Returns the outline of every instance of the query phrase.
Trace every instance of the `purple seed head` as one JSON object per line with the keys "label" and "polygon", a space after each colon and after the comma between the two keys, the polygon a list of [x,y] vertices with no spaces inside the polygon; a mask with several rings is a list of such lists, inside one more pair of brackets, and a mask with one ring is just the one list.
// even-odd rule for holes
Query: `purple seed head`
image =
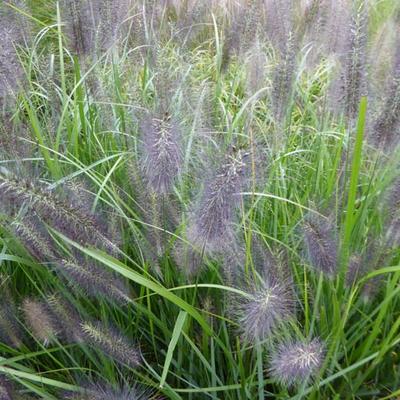
{"label": "purple seed head", "polygon": [[255,288],[249,293],[247,298],[241,298],[234,307],[234,312],[244,340],[251,342],[256,342],[261,341],[271,336],[277,328],[294,317],[294,308],[293,293],[288,282],[272,278],[266,279],[262,283],[261,287]]}
{"label": "purple seed head", "polygon": [[286,40],[286,45],[278,55],[277,63],[274,70],[271,96],[272,108],[275,119],[278,124],[283,122],[288,112],[293,89],[293,85],[296,67],[296,43],[292,33],[291,32]]}
{"label": "purple seed head", "polygon": [[111,328],[107,328],[100,322],[81,321],[80,325],[80,329],[82,333],[84,343],[90,346],[92,346],[98,349],[115,360],[132,368],[138,367],[141,363],[141,354],[139,349],[136,344],[132,343],[118,331]]}
{"label": "purple seed head", "polygon": [[326,218],[322,216],[314,214],[309,214],[305,219],[302,226],[303,234],[303,238],[310,264],[318,271],[330,276],[335,274],[337,270],[337,233],[333,224]]}
{"label": "purple seed head", "polygon": [[343,72],[341,78],[341,88],[340,101],[343,107],[345,114],[348,118],[353,119],[357,116],[360,100],[362,96],[366,95],[367,91],[367,44],[368,22],[368,7],[366,1],[361,1],[359,5],[354,11],[348,31],[348,36],[347,40],[348,46],[345,52],[343,63]]}
{"label": "purple seed head", "polygon": [[170,193],[173,185],[181,170],[181,161],[180,130],[177,124],[171,120],[170,115],[166,113],[162,118],[147,118],[142,124],[142,133],[144,145],[143,150],[145,155],[144,160],[144,175],[152,191],[158,194],[163,194]]}
{"label": "purple seed head", "polygon": [[[385,150],[390,150],[393,145],[397,145],[400,132],[400,45],[398,45],[396,52],[395,60],[390,78],[390,82],[387,91],[388,95],[380,112],[373,124],[371,132],[373,141],[377,146]],[[398,40],[400,40],[400,35],[398,35]]]}
{"label": "purple seed head", "polygon": [[119,254],[118,248],[108,237],[107,227],[100,223],[98,218],[94,214],[66,199],[37,182],[29,182],[19,178],[0,174],[0,199],[16,206],[26,205],[33,212],[42,220],[71,239],[83,245],[88,245],[97,246],[115,255]]}
{"label": "purple seed head", "polygon": [[325,353],[325,348],[323,343],[318,339],[314,339],[308,342],[300,341],[284,343],[279,346],[272,356],[270,362],[270,374],[274,379],[284,386],[291,387],[305,382],[317,374],[321,368],[324,361]]}
{"label": "purple seed head", "polygon": [[63,398],[67,400],[150,400],[150,398],[153,398],[151,392],[147,390],[141,388],[136,385],[132,387],[127,386],[119,388],[114,388],[107,384],[99,383],[94,384],[86,385],[85,384],[83,393],[75,394],[71,394],[67,395]]}
{"label": "purple seed head", "polygon": [[68,300],[57,294],[54,294],[47,297],[46,305],[51,317],[55,324],[55,332],[63,339],[69,342],[74,342],[81,343],[83,336],[80,327],[81,320],[80,316],[74,307]]}
{"label": "purple seed head", "polygon": [[15,1],[7,0],[0,3],[0,33],[1,37],[0,46],[0,112],[9,99],[13,100],[23,77],[24,72],[19,60],[16,48],[23,43],[24,37],[24,29],[26,25],[18,13],[13,10],[8,4],[18,7],[24,6]]}
{"label": "purple seed head", "polygon": [[23,300],[22,307],[21,306],[25,321],[30,329],[31,333],[46,346],[56,338],[58,334],[56,321],[54,320],[54,316],[49,309],[48,305],[44,302],[29,298]]}
{"label": "purple seed head", "polygon": [[243,189],[247,181],[249,166],[249,152],[243,149],[232,148],[232,150],[226,154],[223,161],[210,180],[205,183],[205,188],[199,204],[192,217],[192,220],[188,230],[188,238],[200,249],[205,248],[206,251],[211,253],[224,251],[225,248],[230,245],[234,236],[233,229],[235,210],[240,200],[240,193]]}
{"label": "purple seed head", "polygon": [[39,262],[47,262],[53,260],[55,257],[57,252],[51,238],[48,234],[40,220],[35,216],[28,217],[25,217],[20,220],[15,220],[11,225],[15,234],[32,256]]}
{"label": "purple seed head", "polygon": [[77,286],[93,296],[100,296],[109,298],[123,304],[125,304],[131,300],[127,289],[122,282],[107,271],[93,264],[90,264],[82,258],[78,260],[58,260],[55,264],[59,272],[68,278],[69,283],[73,287]]}
{"label": "purple seed head", "polygon": [[11,295],[11,291],[9,285],[9,277],[5,275],[0,275],[0,341],[12,347],[18,348],[22,346],[23,335],[18,322],[18,311],[14,301]]}
{"label": "purple seed head", "polygon": [[15,396],[12,384],[5,377],[1,376],[0,377],[0,400],[14,400]]}
{"label": "purple seed head", "polygon": [[66,21],[66,31],[70,46],[74,53],[80,56],[94,55],[97,51],[106,50],[116,43],[122,32],[122,26],[124,22],[128,17],[131,6],[131,0],[125,0],[63,0],[62,4],[62,13],[63,17]]}
{"label": "purple seed head", "polygon": [[363,262],[364,261],[360,254],[355,254],[350,257],[349,264],[346,274],[346,284],[349,288],[350,287],[360,278],[362,274],[365,269]]}

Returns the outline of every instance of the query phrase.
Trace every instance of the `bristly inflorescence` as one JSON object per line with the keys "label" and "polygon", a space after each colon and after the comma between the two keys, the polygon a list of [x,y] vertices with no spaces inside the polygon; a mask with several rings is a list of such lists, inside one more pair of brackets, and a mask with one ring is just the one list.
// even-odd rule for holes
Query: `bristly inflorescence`
{"label": "bristly inflorescence", "polygon": [[21,329],[18,322],[18,314],[16,305],[11,295],[11,292],[9,286],[9,277],[4,275],[0,275],[0,340],[10,346],[18,348],[23,344],[23,337]]}
{"label": "bristly inflorescence", "polygon": [[101,383],[97,383],[95,384],[85,385],[83,393],[75,394],[68,394],[63,398],[67,400],[150,400],[151,394],[148,390],[143,389],[135,385],[131,387],[125,386],[119,388],[115,388],[109,385]]}
{"label": "bristly inflorescence", "polygon": [[366,79],[367,75],[367,44],[368,22],[368,8],[367,1],[362,0],[358,5],[354,4],[355,8],[350,26],[348,32],[348,46],[344,61],[344,70],[342,76],[343,84],[341,96],[341,100],[344,110],[346,116],[351,119],[357,115],[361,97],[367,95],[367,83]]}
{"label": "bristly inflorescence", "polygon": [[395,248],[399,245],[400,241],[400,214],[399,210],[400,204],[400,177],[394,180],[391,186],[385,203],[386,219],[386,226],[387,226],[385,234],[385,246],[389,248]]}
{"label": "bristly inflorescence", "polygon": [[293,89],[294,76],[296,67],[296,59],[298,43],[297,35],[294,28],[294,15],[293,10],[288,1],[271,0],[267,0],[267,22],[266,27],[267,38],[273,46],[276,52],[277,60],[274,70],[272,80],[271,100],[274,117],[278,125],[282,124],[288,112],[289,104]]}
{"label": "bristly inflorescence", "polygon": [[269,277],[264,277],[259,287],[254,287],[247,297],[239,299],[233,306],[233,312],[236,316],[240,331],[244,340],[254,343],[262,341],[273,335],[277,328],[281,327],[283,323],[287,322],[294,317],[294,301],[292,289],[288,281],[282,281],[276,277],[271,276]]}
{"label": "bristly inflorescence", "polygon": [[16,219],[11,225],[15,235],[22,243],[32,256],[39,262],[48,262],[54,260],[57,252],[54,244],[38,217],[33,215],[34,216],[25,216],[20,219]]}
{"label": "bristly inflorescence", "polygon": [[131,300],[129,294],[128,289],[124,286],[123,282],[102,268],[96,265],[92,262],[90,263],[81,258],[77,259],[60,259],[55,262],[58,271],[70,279],[70,283],[73,288],[76,284],[77,285],[86,292],[94,296],[106,297],[114,300],[120,303],[125,304]]}
{"label": "bristly inflorescence", "polygon": [[0,4],[0,34],[2,39],[0,42],[0,112],[7,102],[14,98],[23,77],[23,69],[20,63],[16,49],[23,41],[23,24],[17,14],[11,7],[20,4],[14,4],[16,1],[6,0]]}
{"label": "bristly inflorescence", "polygon": [[270,359],[270,373],[273,378],[284,386],[289,387],[306,382],[311,378],[317,375],[323,364],[325,356],[325,346],[317,337],[310,341],[300,341],[288,342],[280,344]]}
{"label": "bristly inflorescence", "polygon": [[66,21],[66,30],[70,45],[76,55],[83,56],[94,56],[98,50],[106,50],[112,46],[118,39],[121,27],[127,17],[128,17],[131,6],[130,0],[103,0],[99,1],[87,0],[63,0],[62,5],[63,16]]}
{"label": "bristly inflorescence", "polygon": [[80,324],[80,330],[82,333],[84,343],[99,349],[103,352],[117,361],[130,367],[135,368],[141,364],[141,354],[139,349],[134,345],[130,343],[127,339],[114,329],[105,328],[102,323],[98,322],[82,321]]}
{"label": "bristly inflorescence", "polygon": [[14,391],[12,386],[10,382],[6,380],[3,376],[0,376],[0,400],[14,400]]}
{"label": "bristly inflorescence", "polygon": [[292,32],[289,32],[286,40],[286,45],[280,52],[278,62],[275,68],[272,85],[273,87],[271,95],[272,107],[276,121],[279,124],[283,123],[286,115],[287,115],[290,103],[290,99],[293,91],[293,87],[296,64],[296,49],[297,43],[295,43],[295,38]]}
{"label": "bristly inflorescence", "polygon": [[24,319],[34,337],[41,341],[46,346],[57,338],[59,329],[55,317],[50,310],[46,302],[30,298],[25,298],[22,304],[22,310],[24,317]]}
{"label": "bristly inflorescence", "polygon": [[81,343],[83,340],[83,336],[80,327],[81,319],[79,314],[71,303],[60,295],[56,294],[53,294],[47,297],[46,302],[50,317],[55,322],[55,329],[59,337],[70,342],[76,342]]}
{"label": "bristly inflorescence", "polygon": [[207,252],[223,251],[226,247],[231,245],[231,241],[233,234],[232,230],[234,221],[235,209],[240,200],[240,194],[246,183],[246,179],[248,175],[250,160],[250,153],[244,149],[238,149],[233,147],[225,156],[223,161],[220,166],[209,181],[205,183],[204,191],[200,203],[195,212],[188,230],[190,238],[199,248],[205,248]]}
{"label": "bristly inflorescence", "polygon": [[94,214],[62,198],[53,192],[39,184],[25,181],[16,177],[8,176],[0,173],[0,198],[18,206],[24,205],[34,212],[45,222],[71,239],[81,244],[98,246],[114,254],[118,254],[118,248],[107,236],[108,234],[105,229]]}
{"label": "bristly inflorescence", "polygon": [[[390,146],[397,145],[399,141],[400,129],[400,45],[397,45],[396,54],[388,88],[388,93],[383,106],[378,116],[373,124],[371,135],[374,143],[379,147],[385,150],[389,150]],[[398,39],[400,39],[400,35],[398,35]]]}
{"label": "bristly inflorescence", "polygon": [[161,118],[151,117],[146,118],[142,124],[142,133],[144,145],[143,147],[144,157],[144,175],[149,185],[149,188],[157,194],[162,195],[171,192],[174,182],[179,175],[181,168],[181,157],[180,130],[176,122],[174,122],[169,114],[165,113]]}
{"label": "bristly inflorescence", "polygon": [[314,268],[318,271],[330,276],[334,275],[337,270],[337,254],[338,248],[336,228],[330,220],[322,215],[318,215],[313,213],[306,216],[302,224],[303,238],[310,264]]}

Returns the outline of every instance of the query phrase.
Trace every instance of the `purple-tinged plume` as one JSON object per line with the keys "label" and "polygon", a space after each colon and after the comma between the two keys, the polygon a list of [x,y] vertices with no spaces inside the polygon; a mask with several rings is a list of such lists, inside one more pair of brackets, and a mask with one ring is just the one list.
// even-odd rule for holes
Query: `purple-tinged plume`
{"label": "purple-tinged plume", "polygon": [[323,364],[325,356],[325,345],[318,339],[314,339],[310,341],[301,341],[282,343],[277,349],[271,357],[270,364],[270,373],[273,378],[285,387],[291,387],[306,382],[311,378],[317,375]]}
{"label": "purple-tinged plume", "polygon": [[62,259],[54,262],[59,272],[69,278],[70,284],[73,288],[76,284],[78,286],[88,293],[94,296],[99,296],[108,298],[120,303],[125,304],[131,300],[127,289],[122,282],[107,271],[93,264],[88,264],[83,258],[78,260],[68,260]]}
{"label": "purple-tinged plume", "polygon": [[362,274],[365,269],[363,264],[363,260],[362,256],[358,254],[355,254],[350,257],[349,264],[346,274],[346,286],[351,287],[360,278]]}
{"label": "purple-tinged plume", "polygon": [[134,343],[130,343],[129,340],[116,330],[104,327],[101,322],[94,322],[82,321],[80,324],[80,329],[82,333],[84,343],[88,345],[96,348],[115,360],[132,368],[138,367],[141,363],[141,354],[139,349]]}
{"label": "purple-tinged plume", "polygon": [[142,133],[144,145],[143,147],[144,157],[144,175],[152,191],[161,195],[171,192],[175,180],[179,175],[181,168],[180,130],[177,124],[171,120],[171,116],[167,113],[160,118],[147,118],[142,124]]}
{"label": "purple-tinged plume", "polygon": [[22,345],[22,341],[23,335],[17,320],[18,316],[17,308],[11,295],[11,292],[8,283],[9,277],[4,275],[0,275],[0,341],[12,347],[18,348]]}
{"label": "purple-tinged plume", "polygon": [[[385,150],[390,150],[392,146],[398,144],[400,132],[400,46],[399,44],[396,53],[395,60],[390,80],[390,84],[388,88],[388,94],[384,104],[376,120],[374,121],[371,132],[373,141],[377,146]],[[398,40],[400,40],[400,35],[398,35]]]}
{"label": "purple-tinged plume", "polygon": [[22,6],[15,1],[9,0],[3,0],[0,6],[0,33],[1,37],[0,46],[0,112],[8,100],[13,100],[20,84],[23,78],[23,69],[19,60],[16,48],[23,43],[24,33],[24,24],[17,12],[15,12],[9,5],[20,7]]}
{"label": "purple-tinged plume", "polygon": [[39,262],[48,262],[54,259],[56,255],[56,251],[54,247],[54,244],[50,236],[48,235],[41,222],[37,217],[33,216],[29,217],[25,217],[19,220],[15,220],[11,225],[15,234],[32,256]]}
{"label": "purple-tinged plume", "polygon": [[259,342],[271,336],[277,328],[294,317],[294,307],[293,292],[289,282],[278,279],[271,276],[263,281],[260,286],[252,289],[246,298],[240,298],[233,307],[233,312],[236,316],[236,320],[239,326],[243,339],[250,342]]}
{"label": "purple-tinged plume", "polygon": [[48,305],[44,302],[35,299],[27,298],[22,302],[22,310],[25,321],[30,329],[31,333],[46,346],[56,338],[58,334],[57,322],[55,321],[54,316],[49,309]]}
{"label": "purple-tinged plume", "polygon": [[52,294],[47,299],[47,304],[50,315],[55,324],[55,331],[59,334],[61,338],[70,342],[75,342],[82,343],[83,337],[80,327],[81,320],[80,316],[70,302],[58,294]]}
{"label": "purple-tinged plume", "polygon": [[337,250],[338,246],[337,241],[337,234],[336,229],[329,219],[313,213],[306,216],[306,217],[302,225],[303,237],[307,252],[310,264],[318,271],[330,276],[334,275],[337,270]]}
{"label": "purple-tinged plume", "polygon": [[223,161],[220,166],[209,181],[205,183],[205,188],[200,203],[195,212],[188,230],[189,239],[201,249],[204,247],[207,252],[221,252],[231,245],[232,233],[232,226],[234,222],[235,209],[240,201],[240,193],[243,189],[245,185],[250,162],[249,157],[249,153],[243,149],[232,148],[225,156]]}
{"label": "purple-tinged plume", "polygon": [[311,53],[308,58],[311,58],[311,64],[315,66],[321,59],[325,59],[333,55],[341,57],[345,52],[346,35],[351,22],[351,11],[349,8],[348,0],[314,0],[310,3],[306,17],[305,23],[309,26],[300,27],[300,30],[305,29],[304,41],[306,45],[312,45]]}
{"label": "purple-tinged plume", "polygon": [[98,1],[90,0],[63,0],[62,5],[62,12],[63,16],[66,20],[66,30],[70,46],[73,52],[80,56],[94,55],[99,50],[107,50],[119,39],[123,22],[128,18],[131,4],[130,0],[102,0]]}
{"label": "purple-tinged plume", "polygon": [[67,201],[38,183],[29,182],[13,177],[0,174],[0,199],[7,201],[16,206],[26,205],[44,221],[71,239],[83,245],[90,245],[97,246],[114,254],[118,254],[118,248],[107,236],[108,234],[105,227],[99,221],[94,214]]}
{"label": "purple-tinged plume", "polygon": [[343,62],[343,72],[341,78],[341,88],[339,97],[345,114],[348,118],[353,119],[357,116],[361,97],[367,95],[367,52],[368,18],[368,6],[366,1],[362,0],[354,12],[348,32],[348,47],[345,51],[345,56]]}
{"label": "purple-tinged plume", "polygon": [[92,384],[86,386],[83,393],[67,395],[63,399],[70,400],[146,400],[155,399],[148,390],[145,390],[136,386],[130,387],[126,386],[121,388],[114,388],[108,385],[102,384]]}
{"label": "purple-tinged plume", "polygon": [[273,75],[271,100],[272,102],[272,108],[275,120],[279,124],[283,123],[290,109],[290,100],[292,96],[296,65],[296,46],[295,39],[292,33],[290,32],[286,40],[286,45],[278,54],[278,58]]}
{"label": "purple-tinged plume", "polygon": [[0,376],[0,400],[13,400],[15,399],[14,395],[15,396],[13,388],[11,384],[7,379],[2,376]]}

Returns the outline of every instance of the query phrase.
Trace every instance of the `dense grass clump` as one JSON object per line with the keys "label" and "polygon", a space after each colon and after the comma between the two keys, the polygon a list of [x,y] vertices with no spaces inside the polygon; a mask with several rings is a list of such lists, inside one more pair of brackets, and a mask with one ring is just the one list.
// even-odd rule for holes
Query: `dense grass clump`
{"label": "dense grass clump", "polygon": [[393,0],[161,0],[2,0],[0,10],[0,399],[142,400],[259,399],[393,399],[400,396],[400,178],[399,136],[400,132],[400,4]]}

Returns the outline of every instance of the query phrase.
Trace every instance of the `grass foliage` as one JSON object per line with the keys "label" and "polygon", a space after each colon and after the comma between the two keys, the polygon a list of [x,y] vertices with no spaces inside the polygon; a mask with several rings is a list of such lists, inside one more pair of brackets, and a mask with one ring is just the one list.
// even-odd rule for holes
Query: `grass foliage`
{"label": "grass foliage", "polygon": [[161,0],[3,0],[0,7],[0,399],[5,399],[240,400],[287,399],[390,399],[400,395],[400,192],[398,139],[400,134],[400,6],[393,0]]}

